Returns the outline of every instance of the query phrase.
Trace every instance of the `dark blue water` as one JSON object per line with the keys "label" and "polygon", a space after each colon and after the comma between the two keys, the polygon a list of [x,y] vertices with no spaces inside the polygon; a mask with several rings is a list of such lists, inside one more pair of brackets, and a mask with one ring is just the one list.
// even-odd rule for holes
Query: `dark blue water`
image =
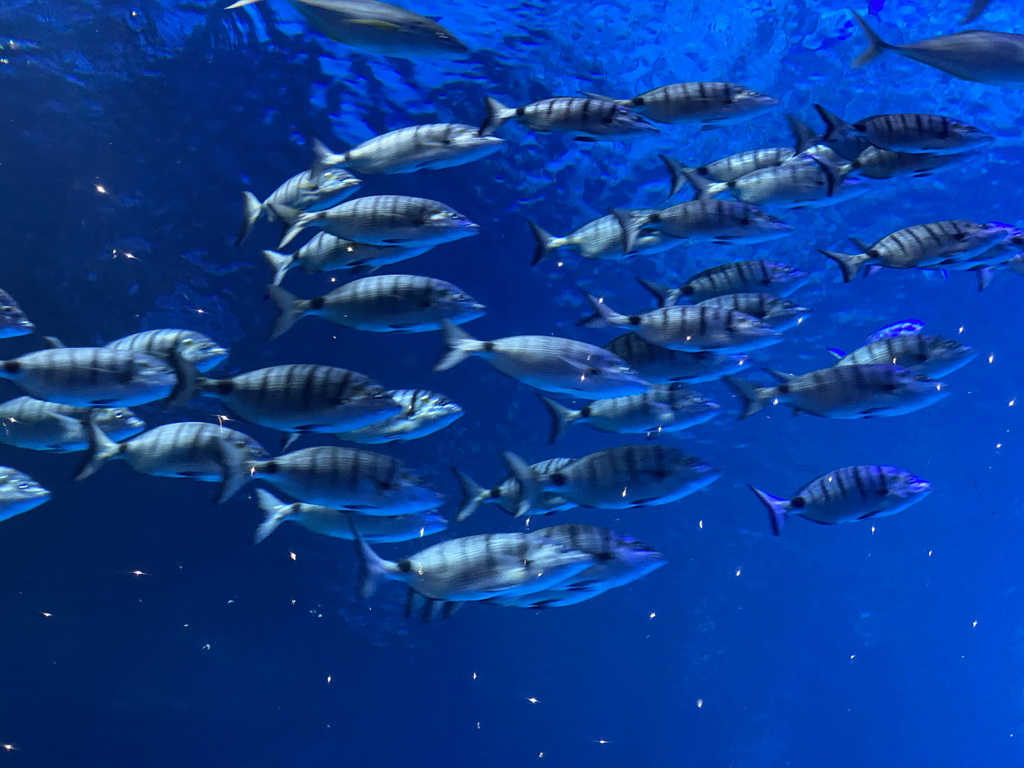
{"label": "dark blue water", "polygon": [[[452,280],[490,308],[470,329],[479,338],[547,332],[604,344],[611,334],[573,326],[584,311],[581,287],[631,309],[649,306],[633,276],[667,280],[738,258],[776,258],[816,273],[797,298],[815,312],[758,362],[801,373],[828,364],[827,345],[851,350],[881,325],[912,316],[979,349],[978,359],[949,378],[953,395],[914,415],[864,422],[791,417],[781,407],[737,423],[737,400],[720,384],[700,388],[729,408],[725,416],[670,440],[726,472],[711,488],[673,505],[618,513],[579,509],[553,521],[602,524],[644,540],[669,556],[667,568],[580,606],[536,612],[469,605],[450,620],[425,625],[402,617],[403,590],[388,583],[367,603],[356,600],[353,545],[286,525],[257,548],[249,542],[261,518],[250,489],[218,508],[209,484],[145,477],[115,465],[82,483],[69,482],[77,459],[0,447],[0,464],[17,466],[55,492],[48,505],[3,523],[0,539],[0,744],[0,763],[13,766],[477,766],[796,766],[1015,766],[1024,762],[1024,630],[1021,621],[1021,406],[1022,277],[1002,271],[982,294],[971,275],[889,271],[847,285],[815,248],[842,248],[851,234],[870,240],[909,224],[955,218],[1020,222],[1021,94],[956,80],[899,58],[851,71],[860,40],[842,2],[450,4],[421,0],[415,10],[438,14],[474,51],[462,62],[413,62],[360,53],[308,32],[285,2],[264,3],[229,14],[207,4],[6,0],[0,8],[1,286],[16,296],[42,332],[83,347],[156,326],[193,327],[232,347],[227,373],[294,361],[334,364],[364,372],[386,385],[443,391],[467,411],[445,432],[387,451],[412,463],[456,505],[452,464],[489,483],[502,477],[499,451],[512,450],[533,461],[630,442],[576,426],[555,450],[546,446],[547,417],[533,393],[474,359],[444,374],[431,372],[443,346],[438,334],[366,335],[308,318],[281,340],[265,341],[274,317],[260,248],[274,246],[277,230],[264,222],[240,250],[232,246],[243,188],[264,196],[308,163],[307,136],[342,149],[386,130],[431,121],[479,122],[486,93],[513,104],[585,90],[626,96],[668,82],[705,79],[739,81],[783,100],[772,116],[706,133],[681,125],[636,144],[581,145],[507,126],[508,149],[474,165],[413,175],[368,177],[361,192],[435,196],[482,224],[482,232],[392,269]],[[814,101],[853,117],[901,110],[949,114],[998,135],[998,145],[975,161],[928,179],[895,179],[836,209],[780,213],[798,229],[791,238],[760,246],[691,247],[626,263],[586,262],[570,254],[532,269],[528,217],[560,235],[614,206],[662,204],[665,187],[658,151],[698,164],[742,149],[788,143],[784,111],[811,119]],[[892,463],[931,479],[936,491],[906,513],[872,523],[826,528],[795,519],[776,540],[747,482],[784,497],[833,467]],[[966,1],[872,3],[885,34],[906,41],[953,30]],[[446,535],[518,530],[518,525],[490,505]],[[140,407],[150,423],[210,418],[212,401],[173,411]],[[985,28],[1020,30],[1024,21],[1012,3],[996,4],[983,20]],[[308,297],[332,288],[329,277],[292,272],[288,289]],[[40,348],[39,335],[2,341],[1,358]],[[379,548],[396,559],[420,548],[414,543]],[[246,429],[273,446],[274,433]]]}

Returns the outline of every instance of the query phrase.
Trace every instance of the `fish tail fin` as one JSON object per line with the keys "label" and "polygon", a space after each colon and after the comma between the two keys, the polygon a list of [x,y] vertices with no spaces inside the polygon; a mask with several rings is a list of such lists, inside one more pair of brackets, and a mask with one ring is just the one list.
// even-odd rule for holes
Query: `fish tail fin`
{"label": "fish tail fin", "polygon": [[851,127],[847,122],[821,105],[814,103],[814,107],[825,124],[827,128],[822,138],[827,141],[831,141],[839,137],[845,136],[849,134]]}
{"label": "fish tail fin", "polygon": [[261,0],[235,0],[237,1],[227,7],[223,10],[231,10],[239,8],[259,2]]}
{"label": "fish tail fin", "polygon": [[[709,199],[724,190],[726,187],[720,184],[712,184],[712,182],[699,174],[694,170],[686,168],[680,168],[680,173],[685,181],[689,184],[694,191],[694,200],[704,200]],[[673,187],[677,183],[673,180]]]}
{"label": "fish tail fin", "polygon": [[483,344],[459,327],[446,320],[443,323],[444,340],[449,349],[434,367],[434,371],[442,371],[450,369],[481,349]]}
{"label": "fish tail fin", "polygon": [[174,348],[168,358],[168,362],[174,370],[176,382],[174,387],[164,402],[164,409],[182,406],[195,396],[198,390],[198,373],[194,364],[184,356],[180,349]]}
{"label": "fish tail fin", "polygon": [[373,594],[380,579],[387,576],[391,570],[389,561],[383,559],[368,545],[355,523],[353,517],[349,521],[356,547],[360,566],[358,591],[361,599],[369,599]]}
{"label": "fish tail fin", "polygon": [[511,452],[506,451],[502,455],[507,467],[519,486],[519,501],[514,516],[520,517],[529,513],[538,503],[540,492],[536,474],[530,466],[519,456]]}
{"label": "fish tail fin", "polygon": [[628,255],[632,253],[638,237],[643,225],[643,219],[626,210],[612,208],[611,213],[617,220],[622,230],[623,250],[624,254]]}
{"label": "fish tail fin", "polygon": [[460,487],[463,497],[457,510],[456,521],[461,522],[467,519],[475,513],[487,495],[488,491],[478,484],[469,476],[453,466],[452,470]]}
{"label": "fish tail fin", "polygon": [[654,296],[657,302],[659,307],[665,307],[669,305],[669,298],[670,290],[667,286],[641,278],[635,278],[636,282]]}
{"label": "fish tail fin", "polygon": [[509,108],[491,96],[485,97],[485,106],[487,114],[478,132],[479,136],[488,136],[498,129],[513,116],[515,115],[515,110]]}
{"label": "fish tail fin", "polygon": [[769,514],[769,520],[773,534],[776,536],[780,536],[786,522],[787,517],[789,513],[789,501],[772,495],[760,490],[752,485],[747,485],[751,490],[765,506]]}
{"label": "fish tail fin", "polygon": [[580,412],[569,408],[542,395],[538,395],[547,409],[551,419],[551,428],[549,434],[548,444],[553,444],[559,439],[567,428],[580,418]]}
{"label": "fish tail fin", "polygon": [[297,321],[303,317],[308,306],[308,301],[299,298],[277,285],[271,284],[266,287],[270,297],[279,311],[279,315],[270,334],[270,339],[276,339],[290,329]]}
{"label": "fish tail fin", "polygon": [[312,182],[318,180],[321,174],[330,167],[343,165],[345,160],[345,155],[335,153],[320,140],[315,138],[311,141],[311,149],[313,157],[310,173]]}
{"label": "fish tail fin", "polygon": [[556,243],[561,239],[553,236],[545,230],[533,222],[528,220],[531,231],[536,241],[536,245],[534,251],[531,266],[535,266],[546,257],[549,252],[558,248],[560,244]]}
{"label": "fish tail fin", "polygon": [[819,249],[820,253],[837,263],[840,267],[843,274],[844,282],[848,283],[854,280],[861,267],[871,258],[865,254],[847,254]]}
{"label": "fish tail fin", "polygon": [[696,173],[695,169],[683,166],[679,162],[664,154],[659,154],[659,157],[665,166],[670,178],[670,189],[668,197],[672,197],[678,193],[688,180],[687,173]]}
{"label": "fish tail fin", "polygon": [[283,248],[286,246],[305,229],[311,226],[315,222],[324,218],[326,212],[324,211],[300,214],[293,224],[284,232],[282,239],[277,248]]}
{"label": "fish tail fin", "polygon": [[596,312],[576,322],[576,326],[597,328],[622,325],[629,323],[627,317],[616,312],[612,309],[601,299],[595,297],[588,293],[584,295]]}
{"label": "fish tail fin", "polygon": [[983,267],[976,270],[979,292],[984,290],[990,285],[995,272],[992,267]]}
{"label": "fish tail fin", "polygon": [[751,382],[735,377],[725,377],[724,381],[733,390],[735,394],[741,398],[743,405],[743,410],[740,416],[740,420],[746,419],[759,411],[764,407],[765,399],[760,393],[759,388]]}
{"label": "fish tail fin", "polygon": [[786,117],[794,142],[794,153],[799,154],[805,151],[819,142],[819,137],[811,126],[790,112]]}
{"label": "fish tail fin", "polygon": [[294,254],[284,254],[269,250],[264,250],[263,255],[268,264],[274,272],[273,285],[280,285],[287,272],[295,265],[296,261]]}
{"label": "fish tail fin", "polygon": [[265,518],[255,531],[253,541],[254,545],[262,542],[279,527],[281,523],[288,519],[292,504],[283,501],[267,490],[259,488],[256,492],[258,507],[265,513]]}
{"label": "fish tail fin", "polygon": [[236,493],[250,480],[251,476],[247,469],[246,461],[240,448],[227,437],[221,435],[216,442],[217,460],[221,470],[221,480],[216,499],[217,504],[223,504]]}
{"label": "fish tail fin", "polygon": [[251,192],[245,191],[243,194],[243,219],[234,243],[237,247],[250,235],[258,220],[263,214],[263,206],[259,199]]}
{"label": "fish tail fin", "polygon": [[852,64],[853,68],[858,68],[867,64],[886,51],[895,47],[882,39],[860,14],[854,11],[852,13],[868,40],[868,47]]}
{"label": "fish tail fin", "polygon": [[89,452],[81,463],[73,479],[77,481],[83,480],[89,477],[108,461],[119,457],[123,448],[112,440],[97,426],[95,412],[93,412],[85,424],[89,439]]}
{"label": "fish tail fin", "polygon": [[991,1],[992,0],[973,0],[971,7],[961,24],[966,24],[972,22],[982,15]]}

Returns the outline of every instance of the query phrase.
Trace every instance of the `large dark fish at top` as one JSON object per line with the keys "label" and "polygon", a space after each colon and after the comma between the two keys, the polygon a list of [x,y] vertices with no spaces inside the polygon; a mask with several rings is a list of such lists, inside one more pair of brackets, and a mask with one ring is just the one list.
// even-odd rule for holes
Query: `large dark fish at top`
{"label": "large dark fish at top", "polygon": [[[320,33],[336,41],[371,52],[399,58],[423,58],[468,52],[468,47],[435,20],[409,11],[399,6],[377,0],[290,0],[291,4],[304,16],[309,24]],[[252,4],[261,0],[239,0],[225,9],[229,10]]]}
{"label": "large dark fish at top", "polygon": [[[869,47],[853,64],[858,67],[868,63],[881,54],[889,51],[932,67],[964,80],[995,85],[1024,85],[1024,35],[1011,33],[980,30],[968,30],[949,35],[943,35],[904,45],[891,44],[882,39],[859,14],[853,13],[868,39]],[[984,2],[977,2],[976,6],[984,7]]]}

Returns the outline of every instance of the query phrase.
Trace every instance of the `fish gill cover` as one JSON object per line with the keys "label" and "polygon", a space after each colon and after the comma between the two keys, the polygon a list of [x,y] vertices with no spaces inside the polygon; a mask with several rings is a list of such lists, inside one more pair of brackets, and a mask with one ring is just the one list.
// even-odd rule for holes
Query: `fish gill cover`
{"label": "fish gill cover", "polygon": [[[4,399],[43,392],[56,403],[43,415],[23,402],[0,405],[7,443],[31,426],[49,452],[0,444],[2,541],[0,759],[15,765],[453,765],[721,766],[1018,765],[1024,714],[1020,617],[1019,270],[1017,263],[1021,92],[945,75],[940,65],[890,54],[854,70],[868,40],[843,2],[411,4],[470,49],[463,55],[386,57],[327,38],[291,2],[269,0],[227,12],[217,4],[7,0],[0,9],[0,166],[3,170],[2,345]],[[732,125],[664,124],[629,141],[588,142],[533,130],[526,110],[492,132],[506,144],[463,167],[363,176],[349,200],[384,194],[436,199],[480,226],[477,232],[371,274],[417,274],[448,282],[487,307],[483,318],[422,333],[380,334],[344,327],[348,304],[267,341],[279,314],[263,249],[275,249],[283,224],[270,208],[241,247],[234,247],[245,189],[262,200],[311,165],[315,139],[339,154],[388,131],[425,123],[485,124],[487,96],[513,109],[556,96],[603,94],[644,115],[634,97],[665,84],[738,82],[781,102]],[[146,426],[200,421],[254,435],[272,456],[283,453],[281,432],[242,421],[245,372],[296,363],[344,367],[382,385],[440,394],[373,396],[378,422],[402,433],[431,414],[423,439],[381,445],[338,442],[317,425],[279,461],[223,431],[171,429],[155,448],[130,437]],[[627,330],[663,345],[635,365],[652,380],[684,359],[714,374],[681,383],[724,406],[708,420],[679,389],[595,400],[549,367],[529,376],[514,354],[508,378],[477,358],[434,372],[445,349],[524,334],[602,345]],[[758,243],[676,242],[706,203],[652,216],[649,211],[689,199],[690,187],[671,198],[663,154],[700,189],[713,161],[750,149],[807,150],[801,159],[723,190],[772,214]],[[557,580],[520,568],[517,584],[420,582],[412,598],[390,583],[360,600],[357,569],[404,580],[437,573],[423,548],[481,534],[501,534],[480,551],[511,573],[523,559],[561,570]],[[45,334],[71,347],[95,347],[140,331],[167,328],[203,333],[232,354],[193,386],[189,361],[154,342],[104,364],[93,352],[43,351]],[[890,45],[955,33],[970,3],[885,1],[854,9]],[[762,299],[718,297],[722,270],[694,280],[701,271],[741,260],[779,263],[810,273],[796,279],[765,263],[732,268],[726,283],[783,295],[811,311],[800,323],[777,318]],[[607,220],[604,259],[587,259],[567,246],[540,253],[529,223],[560,237],[615,209],[640,211]],[[281,288],[309,300],[370,273],[289,269]],[[346,512],[289,506],[296,491],[315,503],[360,504],[365,514],[420,508],[421,522],[385,515],[360,518],[361,551]],[[595,595],[638,540],[667,559],[635,568],[638,581]],[[1023,32],[1019,8],[1000,2],[972,4],[984,30]],[[992,138],[945,154],[961,134],[953,123],[896,117],[873,129],[863,118],[909,113],[958,119]],[[302,478],[333,461],[364,484],[314,488]],[[542,531],[565,522],[612,529],[623,543],[587,549],[584,530]],[[115,466],[72,484],[84,444]],[[172,398],[90,418],[73,399],[85,390],[96,406]],[[469,604],[448,620],[438,597],[479,602],[489,588],[499,606]],[[531,472],[522,465],[620,450]],[[797,148],[787,113],[813,126]],[[844,120],[827,133],[814,104]],[[579,348],[558,347],[553,359],[572,366]],[[159,378],[139,396],[139,364]],[[625,259],[622,225],[641,250]],[[922,157],[880,156],[887,143]],[[349,439],[368,427],[334,423]],[[222,480],[222,488],[162,476]],[[684,308],[703,298],[720,303],[705,311]],[[670,306],[662,314],[640,277]],[[504,496],[487,492],[515,471]],[[865,364],[830,367],[838,353]],[[537,384],[568,413],[537,399]],[[922,363],[944,382],[920,381]]]}

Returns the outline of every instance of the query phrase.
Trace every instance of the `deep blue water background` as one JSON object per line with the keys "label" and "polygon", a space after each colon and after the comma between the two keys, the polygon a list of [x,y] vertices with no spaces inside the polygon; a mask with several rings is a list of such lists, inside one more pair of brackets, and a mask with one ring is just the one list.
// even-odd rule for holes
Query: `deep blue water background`
{"label": "deep blue water background", "polygon": [[[395,449],[455,500],[452,463],[487,483],[502,476],[498,453],[509,448],[533,461],[627,442],[577,426],[555,450],[545,445],[547,419],[534,394],[473,359],[447,373],[430,372],[442,346],[438,335],[363,335],[310,319],[275,343],[265,341],[272,318],[260,248],[274,246],[276,230],[265,222],[239,251],[231,246],[245,187],[264,196],[307,163],[306,135],[342,149],[385,130],[428,121],[478,121],[486,92],[515,104],[583,89],[625,96],[667,82],[715,78],[745,83],[784,100],[772,118],[710,132],[671,126],[650,142],[581,146],[507,126],[508,149],[478,164],[432,173],[367,179],[362,191],[437,196],[483,225],[483,233],[393,268],[452,280],[490,307],[468,330],[481,337],[551,332],[603,343],[609,335],[572,327],[583,311],[579,287],[600,291],[618,308],[648,305],[632,275],[669,279],[735,258],[777,258],[817,272],[797,298],[814,308],[812,318],[760,361],[799,373],[828,363],[824,346],[853,348],[880,325],[913,316],[978,348],[983,355],[949,379],[955,394],[916,415],[860,423],[790,417],[780,409],[737,424],[735,400],[720,385],[702,387],[730,408],[727,416],[679,437],[677,443],[726,471],[722,481],[676,505],[624,513],[577,511],[553,521],[595,522],[638,537],[668,554],[671,564],[645,579],[580,606],[540,613],[469,606],[450,620],[424,626],[401,617],[402,590],[388,584],[367,605],[354,600],[355,558],[351,546],[287,525],[258,548],[249,543],[260,516],[249,491],[216,508],[208,484],[146,478],[114,465],[81,485],[67,481],[77,459],[0,448],[0,464],[16,465],[56,492],[46,506],[4,523],[0,540],[0,742],[15,745],[0,761],[11,766],[486,766],[795,766],[1014,766],[1024,764],[1024,623],[1021,619],[1021,408],[1007,405],[1020,394],[1023,278],[1003,273],[980,295],[971,276],[888,272],[846,286],[813,248],[844,246],[847,235],[873,239],[906,225],[955,217],[1020,222],[1021,93],[961,82],[895,57],[854,73],[848,65],[861,45],[841,2],[450,3],[416,0],[414,10],[436,14],[475,50],[465,62],[415,63],[365,55],[305,32],[287,4],[275,1],[230,14],[203,3],[5,0],[0,10],[0,208],[3,224],[0,279],[45,333],[82,346],[157,326],[192,326],[232,346],[232,372],[287,362],[327,362],[364,371],[387,386],[433,387],[464,405],[467,415],[444,433]],[[982,160],[924,180],[895,180],[835,210],[781,214],[799,228],[791,238],[759,247],[691,248],[628,264],[586,263],[570,254],[531,270],[528,216],[559,235],[614,206],[661,203],[665,191],[657,151],[700,163],[742,149],[787,143],[783,111],[810,116],[815,100],[853,117],[891,111],[937,112],[966,119],[1002,138]],[[870,524],[832,528],[795,521],[775,540],[746,482],[785,496],[825,470],[856,463],[896,463],[935,482],[933,495],[904,514]],[[953,30],[967,2],[885,1],[876,20],[884,34],[905,41]],[[486,507],[451,535],[516,529],[495,507]],[[978,26],[1024,32],[1021,12],[1004,1]],[[210,403],[199,400],[177,413],[143,408],[149,421],[208,417]],[[330,277],[290,274],[288,288],[309,297],[328,290]],[[39,348],[35,336],[3,341],[3,358]],[[391,558],[419,544],[380,547]]]}

